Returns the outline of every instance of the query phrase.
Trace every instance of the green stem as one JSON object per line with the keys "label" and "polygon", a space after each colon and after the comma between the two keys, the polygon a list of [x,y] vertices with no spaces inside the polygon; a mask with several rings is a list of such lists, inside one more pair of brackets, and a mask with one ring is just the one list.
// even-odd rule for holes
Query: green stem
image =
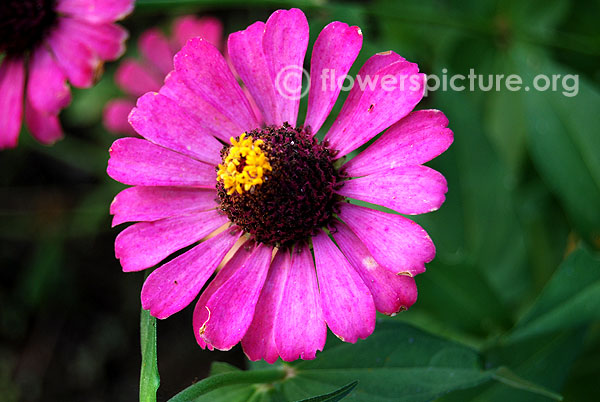
{"label": "green stem", "polygon": [[259,384],[270,383],[284,379],[288,373],[283,369],[270,369],[268,370],[262,370],[238,372],[232,372],[211,376],[187,388],[170,399],[168,402],[187,402],[218,388],[231,385],[242,384]]}
{"label": "green stem", "polygon": [[157,364],[157,347],[156,324],[156,319],[150,315],[148,311],[141,309],[140,326],[140,335],[142,359],[140,377],[140,389],[139,398],[140,402],[156,402],[156,394],[160,381]]}

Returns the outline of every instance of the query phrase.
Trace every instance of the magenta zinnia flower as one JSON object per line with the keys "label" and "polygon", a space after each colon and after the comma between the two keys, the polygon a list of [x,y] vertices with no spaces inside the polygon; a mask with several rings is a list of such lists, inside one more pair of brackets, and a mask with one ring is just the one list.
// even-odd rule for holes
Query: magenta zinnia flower
{"label": "magenta zinnia flower", "polygon": [[117,59],[123,52],[127,31],[113,23],[132,12],[134,0],[3,0],[0,6],[0,53],[5,53],[0,69],[0,149],[17,146],[24,110],[26,124],[33,136],[42,143],[51,144],[62,136],[62,131],[58,118],[59,111],[70,103],[70,91],[66,81],[77,87],[85,88],[92,86],[102,68],[102,61]]}
{"label": "magenta zinnia flower", "polygon": [[[222,54],[206,40],[191,39],[174,58],[174,68],[158,93],[144,94],[128,118],[141,137],[116,140],[112,147],[107,174],[120,182],[134,186],[119,193],[111,206],[114,225],[131,221],[141,221],[120,232],[114,245],[124,271],[136,271],[152,267],[179,250],[186,249],[151,273],[144,284],[141,297],[143,307],[162,320],[192,303],[229,251],[232,255],[201,294],[194,311],[193,330],[199,345],[226,351],[239,342],[250,359],[282,360],[311,359],[324,347],[327,326],[341,339],[350,343],[370,335],[374,331],[376,311],[392,315],[411,306],[418,295],[413,277],[425,271],[425,264],[434,258],[435,248],[428,234],[417,224],[403,216],[349,203],[349,198],[383,206],[404,214],[419,214],[435,210],[444,202],[447,185],[443,175],[422,165],[446,150],[454,138],[444,114],[435,110],[411,111],[423,96],[424,78],[417,66],[390,51],[372,56],[359,71],[360,78],[395,77],[397,86],[370,85],[353,87],[340,113],[322,142],[315,137],[339,96],[341,83],[361,49],[361,30],[336,21],[323,28],[314,45],[311,62],[311,85],[305,122],[297,125],[300,87],[289,84],[300,77],[289,77],[285,96],[278,90],[277,75],[302,66],[309,38],[307,19],[299,9],[276,11],[266,23],[258,22],[228,37],[228,51],[233,64],[259,108],[264,120],[258,120]],[[354,158],[344,162],[347,155],[386,129],[385,133]],[[333,71],[335,80],[321,86],[321,77]]]}
{"label": "magenta zinnia flower", "polygon": [[171,37],[167,38],[159,29],[153,28],[143,32],[138,41],[138,47],[142,55],[142,60],[128,59],[121,62],[115,74],[116,84],[130,97],[111,100],[104,109],[104,124],[108,130],[114,133],[129,134],[135,134],[127,119],[130,112],[135,105],[135,99],[147,92],[158,90],[161,86],[164,78],[173,68],[172,61],[175,54],[190,38],[201,37],[217,47],[221,48],[223,29],[221,22],[217,18],[207,17],[198,18],[191,15],[176,18],[173,24],[173,31]]}

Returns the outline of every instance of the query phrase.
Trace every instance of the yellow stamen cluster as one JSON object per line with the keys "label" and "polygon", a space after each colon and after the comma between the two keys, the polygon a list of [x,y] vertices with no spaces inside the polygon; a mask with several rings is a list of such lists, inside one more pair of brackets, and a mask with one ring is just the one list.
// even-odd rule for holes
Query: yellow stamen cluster
{"label": "yellow stamen cluster", "polygon": [[263,177],[266,172],[272,170],[266,155],[260,147],[264,144],[263,140],[254,140],[252,136],[246,137],[246,133],[243,133],[237,141],[233,136],[230,140],[232,145],[229,150],[229,153],[225,159],[223,164],[219,164],[218,168],[217,177],[217,181],[223,181],[224,187],[229,195],[235,192],[241,194],[245,191],[249,191],[252,187],[263,183]]}

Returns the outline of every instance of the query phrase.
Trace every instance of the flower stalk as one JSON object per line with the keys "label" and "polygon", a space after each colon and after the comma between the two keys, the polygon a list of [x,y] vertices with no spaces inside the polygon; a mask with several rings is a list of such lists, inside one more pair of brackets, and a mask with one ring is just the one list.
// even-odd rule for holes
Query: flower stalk
{"label": "flower stalk", "polygon": [[140,330],[141,352],[142,357],[140,377],[140,389],[139,398],[140,402],[156,402],[156,396],[157,390],[160,384],[160,379],[157,364],[157,347],[156,324],[156,318],[150,315],[149,311],[142,309],[140,319]]}

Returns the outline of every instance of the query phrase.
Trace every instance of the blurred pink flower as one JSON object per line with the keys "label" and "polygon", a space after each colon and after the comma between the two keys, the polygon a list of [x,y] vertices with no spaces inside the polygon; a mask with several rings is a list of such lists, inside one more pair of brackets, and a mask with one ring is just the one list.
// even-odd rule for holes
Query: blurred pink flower
{"label": "blurred pink flower", "polygon": [[175,53],[184,46],[188,39],[195,37],[202,37],[221,50],[222,44],[223,27],[218,19],[210,17],[199,18],[189,15],[174,20],[171,38],[167,38],[159,29],[153,28],[146,31],[141,35],[138,41],[138,48],[142,56],[141,60],[130,58],[122,61],[115,74],[115,82],[129,96],[109,101],[105,106],[103,119],[105,127],[113,133],[135,135],[135,132],[129,124],[127,120],[129,113],[135,105],[135,99],[147,92],[157,90],[161,87],[164,77],[173,69],[172,62]]}
{"label": "blurred pink flower", "polygon": [[[175,57],[174,68],[159,91],[142,95],[128,119],[141,138],[123,138],[112,143],[107,173],[115,180],[133,186],[117,194],[111,206],[113,225],[139,220],[121,232],[115,241],[115,253],[126,273],[151,268],[179,250],[186,250],[158,267],[145,281],[141,294],[142,306],[157,318],[164,319],[191,304],[223,261],[227,261],[201,294],[194,311],[193,328],[199,346],[227,350],[240,342],[249,359],[282,360],[312,359],[325,345],[327,327],[346,343],[367,337],[374,331],[376,311],[392,315],[411,306],[418,296],[413,276],[425,272],[425,264],[435,257],[435,246],[421,226],[399,214],[384,212],[347,202],[349,198],[383,206],[404,214],[420,214],[436,210],[444,203],[447,184],[442,174],[422,165],[447,150],[454,138],[443,113],[436,110],[411,111],[423,98],[424,78],[416,66],[391,51],[372,55],[359,71],[359,76],[394,76],[402,84],[388,91],[381,86],[352,88],[339,115],[321,142],[316,137],[340,93],[342,80],[333,80],[333,85],[319,86],[322,73],[335,71],[335,77],[345,77],[363,45],[360,28],[335,21],[323,28],[314,45],[310,63],[312,75],[305,124],[297,124],[300,97],[282,93],[277,79],[281,71],[302,69],[310,32],[305,15],[297,9],[275,11],[266,23],[258,22],[228,37],[228,50],[232,63],[263,116],[258,118],[220,51],[206,40],[191,39]],[[349,161],[344,157],[387,129],[378,139]],[[300,94],[301,75],[289,77],[292,95]]]}
{"label": "blurred pink flower", "polygon": [[75,87],[86,88],[92,86],[102,70],[102,61],[117,59],[123,52],[127,31],[113,23],[131,13],[135,0],[9,0],[0,2],[0,53],[5,53],[0,70],[0,149],[16,147],[24,113],[26,125],[37,140],[45,144],[52,144],[63,136],[58,117],[59,112],[70,103],[70,91],[67,80]]}

